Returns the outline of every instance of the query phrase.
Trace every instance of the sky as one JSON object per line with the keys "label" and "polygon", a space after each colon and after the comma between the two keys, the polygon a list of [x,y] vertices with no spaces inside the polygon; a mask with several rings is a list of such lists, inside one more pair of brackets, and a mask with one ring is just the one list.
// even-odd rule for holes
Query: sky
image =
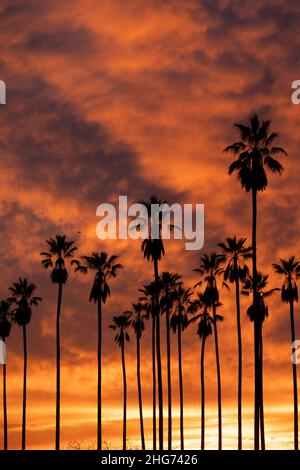
{"label": "sky", "polygon": [[[114,316],[128,309],[138,299],[140,286],[152,280],[152,265],[143,259],[139,240],[101,241],[96,236],[96,207],[103,202],[116,204],[120,195],[125,194],[133,202],[148,199],[152,193],[170,202],[205,204],[205,242],[202,251],[185,251],[183,241],[166,241],[166,255],[158,268],[182,274],[186,287],[192,287],[198,279],[192,269],[199,266],[202,254],[216,250],[216,244],[228,236],[251,237],[251,208],[249,195],[245,194],[234,176],[228,176],[229,156],[221,151],[238,138],[233,123],[244,122],[256,111],[262,119],[272,119],[272,128],[280,134],[278,143],[289,152],[282,163],[285,169],[282,177],[270,176],[268,189],[258,197],[258,267],[270,276],[270,287],[280,287],[280,281],[269,266],[279,258],[299,254],[299,212],[297,197],[299,193],[298,130],[300,123],[300,109],[291,103],[291,83],[299,78],[300,6],[292,0],[243,0],[154,0],[125,2],[121,0],[63,0],[52,2],[33,0],[2,0],[0,8],[1,45],[0,77],[7,85],[7,104],[0,107],[0,149],[1,298],[8,297],[7,287],[21,275],[36,283],[43,302],[36,310],[28,330],[28,408],[27,443],[29,449],[50,449],[54,447],[55,417],[55,317],[57,292],[40,263],[40,253],[45,247],[45,240],[61,232],[77,242],[78,256],[102,250],[119,255],[124,269],[111,284],[112,294],[104,308],[103,393],[103,437],[108,448],[120,448],[122,435],[122,390],[121,357],[112,331],[107,328]],[[97,316],[95,305],[88,302],[92,277],[70,273],[70,279],[64,290],[62,320],[62,359],[61,438],[63,449],[78,445],[92,449],[96,442]],[[264,327],[264,378],[266,447],[276,449],[293,448],[293,412],[289,313],[277,293],[269,302],[270,312]],[[219,327],[224,421],[224,448],[237,447],[237,345],[233,289],[222,292],[224,322]],[[200,346],[195,327],[191,326],[183,335],[186,448],[200,448]],[[9,448],[20,448],[21,439],[22,367],[22,330],[15,325],[7,343]],[[244,447],[253,447],[253,329],[246,315],[249,299],[242,299],[244,387],[243,391]],[[207,412],[207,448],[217,448],[217,396],[214,346],[212,337],[208,341],[206,359]],[[128,383],[128,438],[131,449],[139,446],[139,433],[134,339],[132,334],[126,352]],[[147,446],[151,447],[151,397],[150,324],[142,339],[142,379]],[[178,447],[178,378],[176,339],[172,336],[172,379],[174,395],[174,445]],[[162,342],[163,376],[166,381],[165,342]],[[296,334],[300,335],[299,306],[296,310]],[[166,334],[162,316],[162,338]]]}

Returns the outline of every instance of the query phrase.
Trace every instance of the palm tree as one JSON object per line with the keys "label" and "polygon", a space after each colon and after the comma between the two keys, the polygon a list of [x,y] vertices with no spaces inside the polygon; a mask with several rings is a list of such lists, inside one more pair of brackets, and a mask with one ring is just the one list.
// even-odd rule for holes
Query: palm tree
{"label": "palm tree", "polygon": [[110,288],[108,283],[109,279],[116,277],[118,270],[122,269],[122,265],[117,262],[118,256],[114,255],[110,256],[104,252],[98,253],[94,252],[89,256],[81,256],[82,263],[74,259],[71,265],[75,265],[75,272],[87,273],[89,271],[95,272],[94,280],[90,294],[89,301],[97,304],[98,318],[98,376],[97,399],[97,450],[102,450],[102,396],[101,392],[102,386],[102,369],[101,365],[102,359],[102,304],[105,304],[107,299],[110,295]]}
{"label": "palm tree", "polygon": [[167,356],[167,366],[168,388],[168,450],[172,450],[172,396],[171,373],[171,351],[170,328],[170,314],[173,306],[174,300],[174,295],[177,288],[180,282],[181,276],[175,273],[163,272],[160,279],[162,287],[162,300],[161,298],[162,309],[165,313],[166,323],[166,334]]}
{"label": "palm tree", "polygon": [[[268,284],[268,275],[264,275],[258,272],[256,280],[257,298],[258,303],[256,309],[252,303],[247,310],[247,314],[251,322],[256,321],[258,326],[258,355],[259,359],[258,368],[260,379],[261,388],[260,393],[259,413],[260,415],[261,439],[261,446],[262,450],[265,450],[264,416],[263,397],[263,342],[262,327],[265,320],[268,316],[268,307],[265,302],[265,299],[270,296],[279,289],[275,288],[269,290],[265,290]],[[244,282],[241,293],[248,296],[251,292],[253,295],[254,284],[252,276],[249,276]]]}
{"label": "palm tree", "polygon": [[56,237],[45,241],[47,242],[49,252],[41,252],[43,266],[47,269],[51,269],[50,279],[53,284],[58,284],[58,294],[56,318],[56,423],[55,446],[56,451],[60,449],[60,323],[62,300],[63,286],[67,281],[69,276],[66,266],[67,261],[72,259],[77,249],[73,241],[67,239],[65,235],[56,235]]}
{"label": "palm tree", "polygon": [[[294,347],[296,335],[295,334],[294,311],[294,302],[298,302],[298,292],[297,281],[300,276],[300,263],[294,256],[288,259],[280,259],[280,264],[272,264],[276,273],[284,277],[284,282],[281,289],[281,297],[283,302],[289,303],[290,309],[290,323],[291,329],[292,347]],[[293,361],[293,382],[294,404],[294,446],[295,450],[298,450],[298,402],[297,379],[297,366],[295,361]]]}
{"label": "palm tree", "polygon": [[182,284],[177,286],[174,296],[176,303],[173,313],[171,318],[170,325],[175,334],[177,331],[178,351],[179,379],[180,407],[180,446],[181,450],[184,450],[184,437],[183,408],[184,398],[182,368],[182,333],[188,326],[189,322],[188,318],[188,314],[191,310],[191,299],[192,293],[191,289],[185,289]]}
{"label": "palm tree", "polygon": [[142,287],[140,291],[143,295],[139,299],[139,301],[145,302],[147,316],[152,318],[152,331],[151,335],[152,337],[151,341],[152,353],[152,407],[153,411],[152,415],[153,429],[153,450],[156,450],[156,309],[155,305],[156,287],[155,281],[151,283]]}
{"label": "palm tree", "polygon": [[141,360],[140,355],[140,342],[142,334],[145,328],[145,324],[144,321],[147,316],[146,305],[139,302],[138,304],[132,304],[133,311],[131,313],[131,317],[134,316],[131,323],[136,335],[137,364],[137,373],[138,395],[140,420],[141,443],[142,450],[145,451],[145,445],[144,428],[143,419],[142,396],[141,378],[140,369],[140,364]]}
{"label": "palm tree", "polygon": [[113,317],[113,323],[108,327],[118,332],[115,337],[115,341],[121,349],[121,354],[123,377],[123,390],[124,395],[123,402],[123,450],[126,450],[126,428],[127,396],[126,370],[125,361],[125,341],[129,342],[129,335],[127,331],[131,324],[129,312],[125,312],[121,315]]}
{"label": "palm tree", "polygon": [[226,255],[227,259],[227,264],[224,273],[224,280],[235,284],[236,309],[237,321],[238,351],[238,450],[242,450],[242,337],[240,311],[240,281],[244,281],[248,273],[248,268],[244,260],[251,258],[251,247],[245,247],[246,238],[237,239],[236,237],[230,238],[229,236],[224,243],[217,244],[222,248]]}
{"label": "palm tree", "polygon": [[12,304],[16,306],[13,311],[13,320],[23,329],[23,353],[24,357],[23,378],[23,400],[22,423],[22,450],[25,450],[26,446],[26,403],[27,381],[27,325],[30,323],[32,315],[32,307],[37,305],[41,302],[42,298],[34,295],[37,287],[34,283],[29,283],[27,279],[19,278],[9,289],[12,295],[8,300]]}
{"label": "palm tree", "polygon": [[[2,300],[0,303],[0,337],[4,344],[5,343],[10,334],[11,330],[11,318],[10,303],[6,300]],[[4,447],[3,445],[4,450],[8,450],[8,435],[7,412],[7,405],[6,382],[6,361],[4,361],[3,368],[3,425]]]}
{"label": "palm tree", "polygon": [[[236,172],[243,188],[248,192],[252,192],[252,267],[253,289],[253,305],[256,310],[258,308],[257,287],[257,246],[256,242],[257,222],[257,193],[266,189],[268,182],[266,171],[267,169],[274,173],[281,174],[283,168],[280,162],[273,157],[286,155],[286,151],[280,147],[272,146],[278,136],[278,132],[270,132],[271,120],[261,121],[255,113],[250,119],[249,125],[235,124],[240,134],[240,140],[226,147],[223,151],[232,153],[236,158],[229,167],[229,174]],[[259,372],[259,342],[258,338],[259,334],[259,327],[256,321],[254,321],[254,350],[255,368],[254,435],[254,446],[255,450],[259,450],[259,426],[260,420],[259,411],[261,399],[262,387],[260,383],[261,379]]]}
{"label": "palm tree", "polygon": [[[201,256],[201,263],[199,268],[195,269],[204,279],[206,285],[204,294],[206,303],[209,307],[212,307],[214,323],[213,321],[214,331],[217,374],[218,390],[218,449],[222,451],[222,401],[221,378],[221,374],[219,354],[219,348],[217,324],[217,320],[221,320],[222,317],[219,318],[216,312],[217,307],[219,304],[219,293],[217,285],[217,278],[224,274],[224,270],[221,266],[225,260],[225,256],[220,254],[212,253],[213,254]],[[196,286],[202,283],[201,280]],[[226,286],[225,282],[222,284]]]}
{"label": "palm tree", "polygon": [[208,311],[209,309],[208,304],[205,300],[205,295],[197,293],[197,299],[193,301],[193,305],[192,309],[196,312],[199,310],[203,311],[197,314],[190,320],[191,322],[198,321],[197,336],[202,340],[201,351],[200,370],[201,368],[201,450],[205,450],[205,380],[204,367],[205,363],[204,360],[206,339],[212,335],[212,325],[214,322]]}
{"label": "palm tree", "polygon": [[[158,392],[159,420],[159,449],[163,451],[163,394],[162,371],[161,359],[160,338],[160,319],[159,296],[159,275],[158,264],[165,252],[163,242],[161,238],[161,220],[159,220],[159,238],[153,240],[150,233],[148,238],[144,239],[142,243],[142,250],[144,254],[144,258],[153,262],[154,272],[154,279],[156,288],[155,297],[156,319],[156,348],[157,370]],[[147,208],[149,220],[149,226],[152,227],[151,206],[155,204],[160,206],[164,202],[151,195],[150,203],[144,202],[143,203]]]}

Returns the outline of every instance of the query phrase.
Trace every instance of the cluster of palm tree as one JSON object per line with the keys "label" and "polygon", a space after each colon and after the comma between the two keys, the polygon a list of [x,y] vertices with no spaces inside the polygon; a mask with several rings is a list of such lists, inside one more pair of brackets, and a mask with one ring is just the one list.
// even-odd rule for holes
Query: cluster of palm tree
{"label": "cluster of palm tree", "polygon": [[[110,328],[116,331],[115,341],[120,348],[123,374],[123,449],[126,449],[127,435],[127,391],[125,349],[132,329],[136,338],[136,366],[141,448],[145,449],[141,371],[142,336],[148,320],[151,328],[152,388],[152,434],[153,450],[157,450],[157,429],[158,433],[158,449],[164,449],[164,400],[162,358],[162,348],[164,344],[167,363],[167,447],[170,451],[173,447],[172,394],[172,368],[171,333],[175,333],[177,341],[180,414],[179,426],[180,448],[184,450],[184,399],[182,335],[187,328],[196,323],[196,333],[200,340],[201,414],[201,450],[205,448],[205,349],[208,338],[213,335],[216,363],[218,398],[218,450],[222,449],[222,380],[218,329],[223,319],[220,287],[228,289],[233,285],[236,310],[238,365],[237,375],[238,449],[242,451],[243,437],[242,429],[243,347],[240,294],[252,297],[247,313],[254,330],[254,446],[256,450],[265,449],[263,382],[263,325],[268,315],[267,298],[279,289],[269,287],[268,275],[262,274],[257,267],[257,195],[268,187],[267,170],[280,174],[284,168],[275,157],[287,154],[284,149],[273,144],[279,134],[270,131],[270,121],[262,121],[255,115],[250,118],[249,125],[237,124],[239,140],[226,148],[224,152],[232,152],[235,157],[229,168],[229,174],[236,172],[243,188],[252,195],[252,242],[248,247],[246,238],[229,237],[219,244],[220,251],[201,255],[198,267],[194,270],[198,278],[196,285],[187,289],[180,274],[167,272],[160,273],[159,266],[165,251],[162,238],[152,239],[150,235],[142,243],[142,251],[145,259],[153,264],[153,279],[139,290],[138,299],[127,311],[113,318]],[[74,241],[61,234],[47,241],[48,251],[41,253],[43,266],[51,270],[50,281],[57,285],[56,338],[56,426],[55,449],[60,450],[60,327],[63,287],[68,280],[70,267],[74,267],[75,272],[94,274],[89,300],[97,305],[98,335],[97,449],[102,450],[102,320],[104,306],[110,295],[110,282],[123,267],[119,262],[118,256],[95,252],[75,259],[77,248]],[[24,342],[24,367],[22,449],[25,449],[26,435],[26,389],[27,355],[26,328],[30,320],[33,306],[39,305],[41,298],[34,295],[37,286],[21,278],[10,288],[11,296],[0,303],[0,336],[4,342],[10,333],[12,321],[22,327]],[[298,300],[297,281],[300,275],[300,262],[294,257],[273,264],[274,271],[284,278],[281,293],[282,301],[289,304],[290,310],[291,340],[295,341],[294,305]],[[293,364],[294,408],[294,448],[298,451],[298,409],[296,364]],[[4,448],[7,449],[6,365],[3,369],[4,436]],[[147,205],[149,217],[151,204],[163,204],[153,195]],[[161,337],[161,320],[164,314],[166,338]],[[158,408],[158,429],[157,424],[157,404]]]}

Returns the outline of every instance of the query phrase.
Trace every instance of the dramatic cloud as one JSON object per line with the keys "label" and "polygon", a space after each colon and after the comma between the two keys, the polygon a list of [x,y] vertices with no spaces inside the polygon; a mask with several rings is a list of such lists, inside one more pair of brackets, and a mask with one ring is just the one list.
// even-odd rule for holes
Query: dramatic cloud
{"label": "dramatic cloud", "polygon": [[[1,274],[1,297],[7,296],[7,287],[21,274],[36,282],[43,302],[35,314],[29,329],[28,446],[34,448],[52,447],[54,439],[55,351],[54,343],[56,291],[40,264],[40,255],[46,238],[62,232],[75,239],[81,255],[96,249],[120,254],[125,269],[112,284],[112,297],[105,306],[104,339],[104,437],[114,448],[120,445],[121,374],[119,352],[107,327],[114,315],[128,309],[138,296],[138,289],[152,278],[152,266],[143,260],[139,242],[100,242],[95,235],[97,205],[103,202],[117,203],[119,194],[127,194],[131,202],[146,199],[153,193],[171,202],[205,203],[205,251],[215,250],[217,242],[231,235],[251,237],[251,201],[227,171],[230,158],[221,151],[238,136],[232,124],[245,120],[253,111],[272,120],[272,127],[280,132],[280,144],[288,150],[283,177],[270,176],[270,188],[259,196],[258,255],[261,270],[270,274],[270,284],[278,287],[280,281],[271,273],[270,264],[279,257],[299,253],[299,212],[297,201],[299,182],[298,141],[299,109],[290,103],[291,82],[298,78],[300,7],[293,0],[244,0],[188,0],[110,1],[82,0],[51,2],[32,0],[3,1],[0,9],[1,43],[0,78],[7,83],[7,106],[0,106],[1,144],[0,174]],[[91,278],[73,274],[64,292],[62,327],[62,437],[65,448],[71,440],[85,440],[85,445],[95,440],[96,420],[96,308],[88,300]],[[292,391],[288,313],[278,298],[270,300],[270,316],[265,325],[265,386],[267,447],[292,447]],[[220,327],[220,337],[225,423],[224,431],[225,447],[236,446],[236,343],[234,306],[231,292],[223,292],[222,297],[225,320]],[[191,448],[199,443],[200,392],[199,379],[199,342],[191,327],[184,336],[184,368],[187,444]],[[20,331],[15,326],[8,344],[8,381],[10,428],[10,447],[20,446],[22,354]],[[253,365],[252,326],[246,316],[247,299],[243,299],[245,440],[248,447],[252,446]],[[199,253],[185,252],[183,243],[169,242],[160,268],[182,273],[188,286],[193,286],[196,280],[193,270],[199,262]],[[216,376],[213,343],[210,339],[207,351],[208,445],[216,446]],[[139,437],[135,369],[135,344],[133,340],[128,348],[129,404],[129,438],[135,446]],[[147,440],[151,438],[150,328],[143,337],[142,377],[143,381]],[[173,361],[174,403],[178,407],[177,360],[176,342],[173,337]]]}

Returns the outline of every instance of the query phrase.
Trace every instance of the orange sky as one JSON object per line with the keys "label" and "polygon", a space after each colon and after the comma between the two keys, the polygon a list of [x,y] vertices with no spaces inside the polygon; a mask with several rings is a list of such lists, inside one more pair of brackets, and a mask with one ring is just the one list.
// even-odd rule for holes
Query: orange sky
{"label": "orange sky", "polygon": [[[137,298],[140,285],[151,280],[152,266],[142,259],[139,241],[101,242],[96,238],[96,207],[103,202],[116,202],[119,194],[127,194],[131,201],[146,199],[153,193],[171,202],[205,203],[205,246],[202,252],[186,252],[182,242],[167,242],[161,269],[180,272],[190,288],[196,279],[192,270],[197,266],[200,254],[215,249],[216,243],[228,236],[250,236],[251,218],[249,198],[241,191],[235,178],[227,175],[229,159],[221,153],[223,148],[237,138],[232,123],[246,119],[254,111],[271,120],[274,130],[280,131],[280,144],[288,150],[283,177],[270,177],[270,187],[259,199],[258,255],[260,268],[267,273],[278,256],[299,255],[299,211],[297,201],[299,187],[298,136],[300,108],[291,104],[291,82],[298,78],[300,7],[291,0],[247,0],[154,0],[125,2],[121,0],[62,0],[58,2],[41,2],[37,0],[3,0],[0,7],[1,46],[0,77],[8,86],[7,106],[0,106],[1,132],[0,189],[1,233],[1,297],[7,297],[7,287],[20,275],[26,276],[38,285],[43,302],[36,312],[29,328],[28,415],[28,448],[54,448],[55,382],[55,314],[56,292],[39,263],[44,239],[61,232],[75,238],[82,254],[97,249],[120,254],[125,269],[112,284],[112,297],[105,307],[104,350],[103,364],[104,438],[114,449],[121,444],[122,381],[120,354],[107,327],[113,315],[128,309]],[[83,446],[92,446],[96,438],[96,308],[87,302],[91,278],[72,275],[64,294],[62,325],[62,444],[65,449],[71,441],[81,441]],[[270,300],[270,315],[264,327],[265,349],[265,394],[266,442],[268,448],[292,448],[293,433],[289,319],[287,308],[280,305],[279,296]],[[235,448],[237,439],[237,350],[232,293],[223,292],[225,322],[220,327],[220,341],[224,410],[224,448]],[[186,447],[198,448],[200,441],[199,341],[192,326],[183,336]],[[19,448],[21,436],[22,360],[21,331],[15,327],[8,342],[9,447]],[[247,300],[243,299],[244,377],[244,409],[245,447],[252,447],[252,408],[253,394],[252,327],[246,316]],[[206,358],[207,407],[207,447],[215,449],[217,442],[216,376],[213,341],[209,339]],[[135,344],[132,340],[127,351],[129,394],[129,439],[133,447],[138,445],[139,434],[135,369]],[[148,327],[142,341],[142,374],[147,440],[151,439],[151,409],[150,340]],[[173,337],[174,414],[178,416],[177,344]],[[296,330],[300,336],[300,322],[297,308]],[[281,282],[271,275],[272,288]],[[165,347],[163,343],[164,377],[165,373]],[[178,438],[178,426],[175,420],[174,432]]]}

